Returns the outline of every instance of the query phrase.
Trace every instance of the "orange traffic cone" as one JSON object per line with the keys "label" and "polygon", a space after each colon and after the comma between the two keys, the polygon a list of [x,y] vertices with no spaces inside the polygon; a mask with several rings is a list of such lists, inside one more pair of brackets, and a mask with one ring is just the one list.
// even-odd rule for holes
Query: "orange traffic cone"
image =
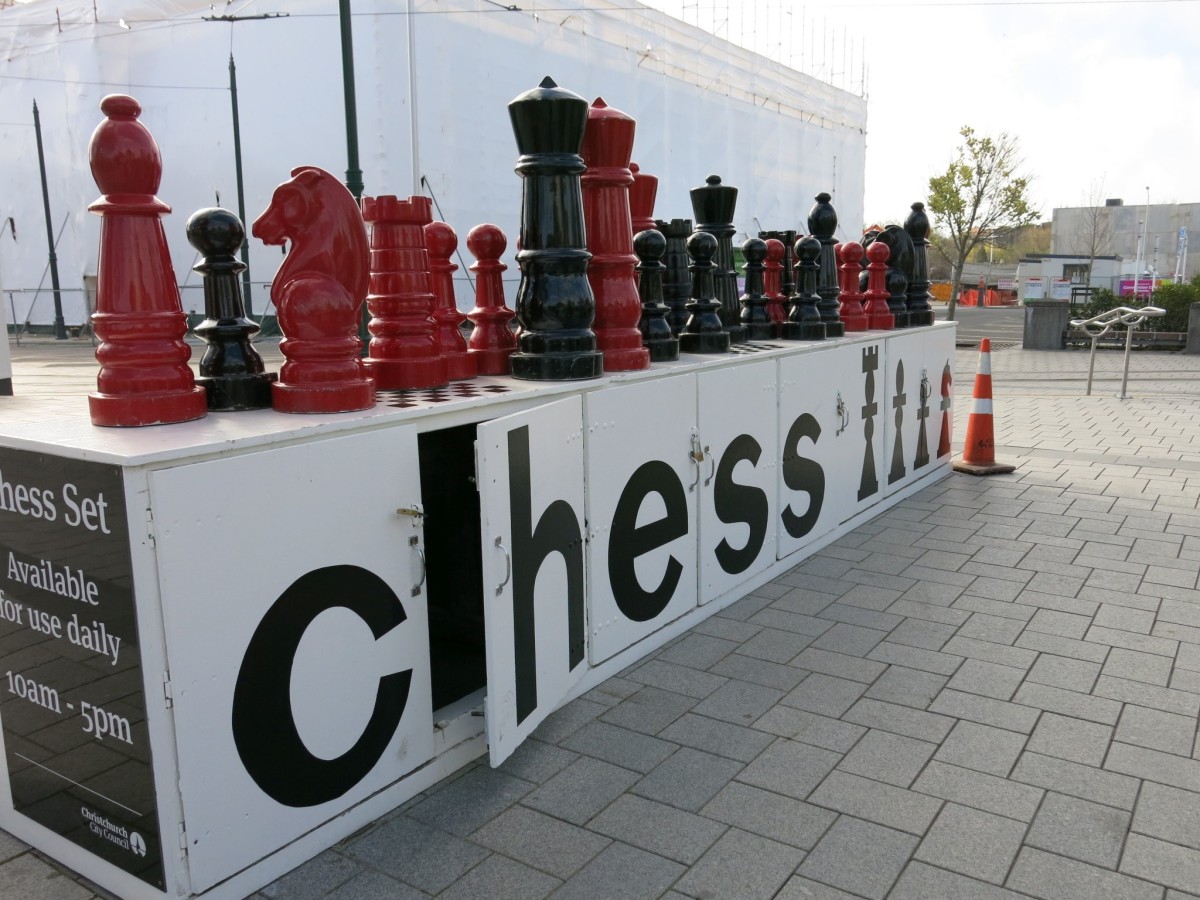
{"label": "orange traffic cone", "polygon": [[994,438],[990,357],[990,339],[985,338],[981,341],[979,363],[974,387],[972,407],[969,415],[963,457],[953,464],[953,470],[979,476],[1009,473],[1015,471],[1015,466],[996,462],[994,452]]}

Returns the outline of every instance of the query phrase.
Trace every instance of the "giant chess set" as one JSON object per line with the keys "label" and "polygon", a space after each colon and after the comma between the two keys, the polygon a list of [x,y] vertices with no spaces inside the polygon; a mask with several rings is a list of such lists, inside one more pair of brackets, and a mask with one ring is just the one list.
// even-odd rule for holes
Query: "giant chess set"
{"label": "giant chess set", "polygon": [[[452,283],[459,236],[423,196],[354,196],[319,167],[296,166],[249,232],[288,251],[270,292],[283,336],[281,371],[267,372],[240,291],[245,224],[223,208],[194,211],[185,227],[204,283],[205,319],[192,330],[204,344],[196,375],[165,236],[160,152],[132,96],[107,96],[89,151],[102,220],[96,315],[98,382],[74,418],[0,423],[0,646],[6,678],[0,709],[6,776],[0,779],[0,825],[122,897],[244,897],[485,753],[498,766],[556,709],[950,470],[954,324],[933,322],[926,255],[930,223],[918,202],[903,221],[839,243],[832,196],[820,191],[804,222],[734,243],[737,188],[713,174],[690,192],[692,218],[655,219],[658,179],[632,162],[637,122],[600,98],[591,103],[547,79],[509,104],[522,192],[516,259],[521,278],[510,308],[502,279],[509,240],[495,223],[468,229],[476,306],[463,316]],[[366,347],[358,335],[364,304],[369,320]]]}

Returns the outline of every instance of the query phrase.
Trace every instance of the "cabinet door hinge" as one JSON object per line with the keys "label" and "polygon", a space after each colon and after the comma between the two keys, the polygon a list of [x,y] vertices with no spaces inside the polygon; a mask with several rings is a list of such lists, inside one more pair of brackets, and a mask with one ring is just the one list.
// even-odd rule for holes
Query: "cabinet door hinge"
{"label": "cabinet door hinge", "polygon": [[165,704],[165,708],[169,709],[173,708],[173,694],[169,674],[169,672],[164,671],[163,676],[163,688]]}
{"label": "cabinet door hinge", "polygon": [[149,541],[152,545],[156,545],[153,523],[153,512],[151,507],[147,506],[145,510],[147,537]]}
{"label": "cabinet door hinge", "polygon": [[179,849],[183,855],[187,856],[188,850],[186,828],[184,823],[180,821],[178,828]]}

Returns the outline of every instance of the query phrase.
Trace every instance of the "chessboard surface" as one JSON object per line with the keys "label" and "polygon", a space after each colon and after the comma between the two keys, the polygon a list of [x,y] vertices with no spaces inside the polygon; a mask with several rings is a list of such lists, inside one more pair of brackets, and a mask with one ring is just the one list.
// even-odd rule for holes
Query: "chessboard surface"
{"label": "chessboard surface", "polygon": [[495,384],[479,384],[473,381],[463,381],[436,388],[425,389],[377,390],[377,402],[392,408],[403,409],[419,407],[425,405],[443,403],[456,400],[509,393],[513,390],[510,386]]}

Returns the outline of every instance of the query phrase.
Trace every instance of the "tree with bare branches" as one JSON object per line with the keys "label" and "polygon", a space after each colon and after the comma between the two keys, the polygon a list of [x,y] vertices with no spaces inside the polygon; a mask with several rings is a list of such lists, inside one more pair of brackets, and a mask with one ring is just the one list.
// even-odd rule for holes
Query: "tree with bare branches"
{"label": "tree with bare branches", "polygon": [[1021,164],[1016,139],[1003,132],[997,137],[977,136],[971,127],[965,125],[960,131],[963,142],[944,173],[930,178],[928,206],[949,241],[948,249],[952,264],[952,288],[947,317],[954,319],[963,265],[975,247],[1000,231],[1018,228],[1036,221],[1038,211],[1030,205],[1029,192],[1030,178],[1016,173]]}
{"label": "tree with bare branches", "polygon": [[1111,244],[1113,236],[1113,220],[1110,209],[1104,205],[1104,179],[1091,182],[1077,228],[1077,245],[1088,258],[1085,286],[1090,288],[1095,259],[1099,256],[1111,253]]}

